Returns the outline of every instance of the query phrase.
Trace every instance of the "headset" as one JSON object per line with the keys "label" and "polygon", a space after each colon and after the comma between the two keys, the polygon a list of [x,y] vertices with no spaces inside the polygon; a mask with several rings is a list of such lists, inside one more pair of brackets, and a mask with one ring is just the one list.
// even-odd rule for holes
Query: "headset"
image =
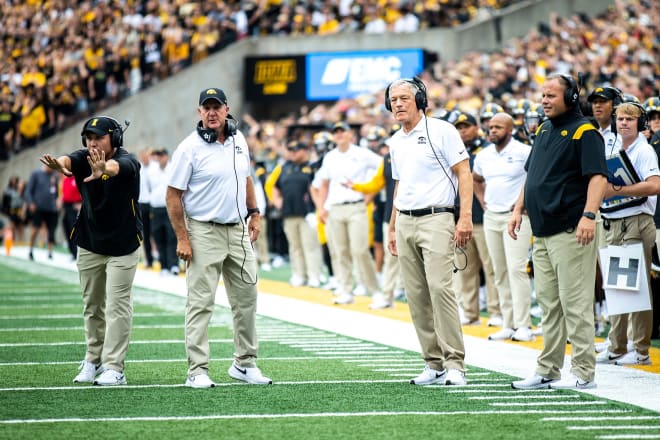
{"label": "headset", "polygon": [[571,107],[575,107],[578,103],[580,90],[578,84],[572,76],[562,74],[557,75],[566,82],[566,89],[564,93],[564,102],[567,106]]}
{"label": "headset", "polygon": [[[418,110],[425,110],[428,106],[428,101],[426,87],[422,81],[416,76],[409,79],[403,79],[401,80],[413,85],[416,88],[415,99],[416,106]],[[391,102],[389,96],[391,85],[394,83],[390,83],[387,87],[385,93],[385,106],[388,111],[392,112]]]}
{"label": "headset", "polygon": [[[105,116],[96,116],[86,121],[81,132],[81,138],[83,147],[87,148],[86,138],[85,133],[90,125],[101,119],[109,121],[112,125],[113,129],[110,135],[111,147],[114,149],[120,148],[123,144],[123,134],[125,130],[117,120],[111,117]],[[126,120],[125,123],[126,124],[125,129],[126,128],[130,125],[130,121]]]}
{"label": "headset", "polygon": [[[209,128],[203,127],[202,121],[199,121],[196,128],[198,134],[205,142],[209,143],[213,143],[217,141],[218,137],[216,130]],[[228,114],[225,120],[224,133],[226,137],[234,136],[236,134],[238,126],[238,122],[234,119],[232,115]]]}
{"label": "headset", "polygon": [[633,105],[640,110],[640,115],[637,120],[637,132],[641,132],[647,129],[648,117],[648,115],[644,107],[640,103],[634,102],[626,102],[626,104],[631,104]]}

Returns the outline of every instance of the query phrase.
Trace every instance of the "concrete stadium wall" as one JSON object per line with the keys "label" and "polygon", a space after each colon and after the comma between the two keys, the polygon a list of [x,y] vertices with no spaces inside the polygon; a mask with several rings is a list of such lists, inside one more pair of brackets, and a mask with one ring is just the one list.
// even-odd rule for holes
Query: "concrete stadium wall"
{"label": "concrete stadium wall", "polygon": [[[555,12],[566,18],[580,11],[592,15],[605,11],[614,0],[529,0],[507,9],[505,14],[497,13],[494,17],[452,29],[433,29],[411,34],[387,34],[383,35],[343,34],[321,37],[284,37],[272,36],[243,40],[149,89],[142,92],[102,112],[119,120],[130,119],[132,123],[125,136],[127,150],[135,152],[144,147],[160,146],[173,150],[181,139],[193,129],[198,119],[196,113],[198,92],[205,87],[220,86],[227,92],[231,113],[238,117],[241,113],[243,100],[242,83],[243,60],[244,56],[298,54],[316,51],[363,50],[390,48],[421,47],[438,53],[442,59],[456,59],[468,51],[494,51],[511,38],[524,35],[540,22],[547,22],[550,13]],[[10,176],[15,174],[27,178],[32,170],[40,166],[38,159],[45,152],[57,155],[65,154],[81,146],[80,135],[81,124],[66,130],[17,155],[10,161],[0,165],[0,185],[3,189]],[[497,42],[497,25],[501,34],[501,42]]]}

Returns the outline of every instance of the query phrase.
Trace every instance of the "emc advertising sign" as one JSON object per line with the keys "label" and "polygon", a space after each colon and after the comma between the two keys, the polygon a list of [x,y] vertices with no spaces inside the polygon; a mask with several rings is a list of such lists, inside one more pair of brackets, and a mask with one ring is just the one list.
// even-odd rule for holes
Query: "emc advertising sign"
{"label": "emc advertising sign", "polygon": [[348,97],[353,97],[365,93],[372,93],[385,88],[390,82],[403,77],[411,77],[422,71],[424,58],[422,49],[402,49],[400,50],[366,51],[354,52],[311,53],[306,56],[306,87],[308,100],[333,100]]}

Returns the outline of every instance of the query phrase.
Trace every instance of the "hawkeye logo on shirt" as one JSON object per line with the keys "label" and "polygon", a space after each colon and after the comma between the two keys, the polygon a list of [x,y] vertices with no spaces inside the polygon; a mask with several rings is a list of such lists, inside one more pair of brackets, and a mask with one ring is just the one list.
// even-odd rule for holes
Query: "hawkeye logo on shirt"
{"label": "hawkeye logo on shirt", "polygon": [[568,135],[568,131],[567,130],[563,130],[559,133],[562,134],[560,135],[564,137]]}
{"label": "hawkeye logo on shirt", "polygon": [[237,145],[235,148],[236,153],[238,154],[242,154],[242,149],[241,147]]}
{"label": "hawkeye logo on shirt", "polygon": [[419,136],[417,141],[418,145],[425,145],[426,143],[426,138],[423,136]]}

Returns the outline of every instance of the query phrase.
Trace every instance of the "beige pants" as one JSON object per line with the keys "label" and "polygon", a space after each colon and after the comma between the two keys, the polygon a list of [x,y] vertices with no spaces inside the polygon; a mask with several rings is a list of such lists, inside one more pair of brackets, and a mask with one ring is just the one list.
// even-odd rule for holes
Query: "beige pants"
{"label": "beige pants", "polygon": [[239,224],[235,226],[224,226],[187,219],[187,227],[193,252],[192,259],[186,272],[186,281],[188,293],[186,308],[185,329],[186,348],[189,364],[188,372],[189,376],[208,372],[210,353],[208,328],[213,312],[219,279],[222,275],[232,313],[234,336],[234,358],[238,365],[248,367],[255,366],[258,347],[256,328],[256,314],[257,298],[256,277],[257,271],[255,255],[252,249],[246,226]]}
{"label": "beige pants", "polygon": [[383,222],[382,226],[383,230],[383,237],[385,250],[384,251],[384,259],[382,272],[383,276],[382,280],[383,292],[387,301],[391,303],[393,300],[394,294],[394,290],[403,287],[403,283],[402,283],[398,258],[392,255],[388,250],[389,234],[389,222]]}
{"label": "beige pants", "polygon": [[510,213],[494,213],[487,210],[484,215],[484,227],[486,244],[492,260],[495,277],[495,283],[499,296],[499,302],[503,320],[503,327],[516,329],[522,327],[531,327],[531,283],[526,269],[529,257],[529,251],[532,234],[528,216],[523,216],[521,226],[517,240],[510,237],[507,230]]}
{"label": "beige pants", "polygon": [[[610,315],[611,329],[608,337],[611,342],[610,353],[623,354],[627,353],[627,332],[629,324],[631,336],[635,349],[642,355],[648,355],[653,327],[653,310],[647,310],[628,314]],[[618,245],[642,242],[647,273],[647,281],[650,280],[650,270],[652,250],[656,238],[654,221],[651,215],[642,214],[618,220],[609,220],[610,226],[609,230],[605,230],[607,244]],[[650,283],[648,289],[650,295],[652,295]]]}
{"label": "beige pants", "polygon": [[368,216],[364,203],[354,203],[342,205],[333,205],[329,211],[326,227],[326,231],[328,235],[328,244],[331,248],[332,266],[340,289],[347,294],[353,291],[352,263],[356,265],[358,276],[361,282],[370,293],[379,291],[374,262],[369,250],[368,233]]}
{"label": "beige pants", "polygon": [[538,360],[536,372],[543,377],[555,379],[560,378],[560,371],[563,366],[567,340],[571,340],[571,372],[583,380],[593,381],[595,373],[594,328],[593,321],[594,285],[596,265],[596,244],[593,240],[589,245],[583,246],[577,243],[574,231],[557,233],[551,236],[535,238],[533,256],[537,300],[543,312],[543,329],[544,345]]}
{"label": "beige pants", "polygon": [[291,264],[292,275],[296,276],[302,279],[312,280],[319,280],[322,264],[321,248],[316,236],[316,231],[311,228],[304,217],[285,217],[283,224],[283,229],[288,242],[288,247]]}
{"label": "beige pants", "polygon": [[442,213],[414,218],[398,212],[396,222],[396,233],[398,257],[411,315],[422,351],[423,358],[430,367],[440,371],[445,368],[465,370],[464,360],[465,350],[456,297],[452,287],[452,275],[454,252],[454,244],[452,240],[454,232],[454,218],[452,213]]}
{"label": "beige pants", "polygon": [[465,316],[471,321],[478,319],[480,314],[479,301],[480,277],[480,269],[484,269],[487,303],[487,309],[489,316],[501,316],[498,293],[494,281],[494,274],[493,267],[486,243],[483,225],[474,223],[472,238],[464,249],[465,255],[459,252],[456,253],[454,265],[460,269],[454,277],[454,289],[458,294],[458,299],[462,304]]}
{"label": "beige pants", "polygon": [[82,291],[84,324],[87,350],[85,360],[96,364],[101,363],[107,368],[122,372],[129,344],[133,311],[131,293],[139,256],[140,248],[127,255],[117,257],[101,255],[79,248],[77,264]]}

